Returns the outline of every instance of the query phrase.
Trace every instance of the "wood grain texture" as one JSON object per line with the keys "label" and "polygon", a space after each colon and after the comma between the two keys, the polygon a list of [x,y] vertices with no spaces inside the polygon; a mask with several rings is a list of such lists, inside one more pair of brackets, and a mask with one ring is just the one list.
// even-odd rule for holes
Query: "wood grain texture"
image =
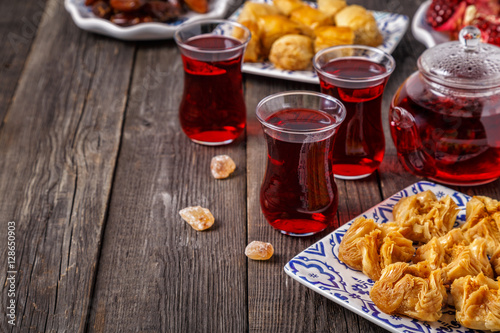
{"label": "wood grain texture", "polygon": [[[243,138],[228,146],[210,147],[194,144],[182,133],[178,119],[178,107],[182,96],[183,76],[181,57],[173,41],[143,45],[138,51],[116,177],[100,262],[89,332],[245,332],[247,323],[246,280],[246,261],[244,251],[246,244],[246,215],[245,142]],[[195,231],[177,214],[182,208],[198,205],[210,209],[215,218],[215,226],[204,232]],[[238,168],[229,179],[215,180],[210,171],[211,157],[227,153],[235,162]]]}
{"label": "wood grain texture", "polygon": [[[417,70],[416,61],[425,48],[408,31],[393,54],[398,64],[386,87],[382,106],[386,153],[379,171],[367,178],[356,181],[337,180],[339,207],[333,227],[313,237],[299,238],[284,236],[269,225],[261,214],[259,192],[266,165],[266,144],[255,114],[256,104],[266,95],[287,90],[319,90],[319,86],[246,74],[244,87],[248,118],[246,136],[226,147],[206,147],[191,143],[180,129],[177,112],[182,92],[183,75],[180,55],[174,42],[129,43],[93,35],[78,29],[63,8],[63,0],[28,3],[2,1],[0,11],[12,13],[0,19],[0,36],[11,46],[0,50],[0,228],[0,256],[6,257],[6,240],[3,236],[9,221],[16,221],[17,267],[16,285],[17,327],[13,328],[5,322],[7,298],[6,267],[0,264],[0,332],[386,332],[381,328],[307,288],[285,274],[282,268],[290,259],[341,225],[420,178],[411,175],[399,164],[389,131],[388,114],[390,102],[397,89],[410,74]],[[213,228],[204,232],[196,232],[179,217],[178,210],[191,205],[201,205],[210,209],[217,220]],[[352,0],[371,9],[412,15],[423,0],[412,2],[400,0]],[[227,180],[213,180],[209,170],[210,159],[216,154],[229,154],[237,164],[237,171]],[[245,246],[255,239],[274,244],[275,254],[270,261],[250,261],[244,255]],[[470,195],[485,195],[500,199],[500,179],[489,184],[476,187],[451,187]],[[8,40],[11,31],[26,39]]]}
{"label": "wood grain texture", "polygon": [[[17,231],[16,244],[17,274],[16,279],[17,327],[6,326],[2,316],[2,332],[84,332],[91,297],[101,238],[119,143],[127,88],[133,60],[133,47],[96,37],[76,28],[58,0],[49,1],[14,99],[6,115],[0,133],[0,218],[3,236],[5,221],[15,221]],[[5,265],[0,266],[1,313],[5,313]],[[5,239],[1,239],[1,254],[5,258]]]}
{"label": "wood grain texture", "polygon": [[24,67],[25,62],[31,48],[32,43],[36,35],[45,7],[45,1],[43,0],[25,2],[17,1],[4,1],[0,2],[0,13],[3,13],[0,23],[0,40],[2,40],[4,45],[0,50],[0,126],[13,97],[20,76]]}

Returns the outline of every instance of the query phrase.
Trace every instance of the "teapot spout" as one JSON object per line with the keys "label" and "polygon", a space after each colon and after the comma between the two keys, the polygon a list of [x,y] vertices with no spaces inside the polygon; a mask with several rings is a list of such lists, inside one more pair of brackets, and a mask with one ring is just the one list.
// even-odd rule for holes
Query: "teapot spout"
{"label": "teapot spout", "polygon": [[411,113],[401,107],[397,106],[398,107],[392,107],[389,115],[390,123],[391,135],[397,150],[399,160],[408,171],[418,176],[429,177],[435,176],[436,170],[433,159],[426,153],[420,137],[415,119]]}

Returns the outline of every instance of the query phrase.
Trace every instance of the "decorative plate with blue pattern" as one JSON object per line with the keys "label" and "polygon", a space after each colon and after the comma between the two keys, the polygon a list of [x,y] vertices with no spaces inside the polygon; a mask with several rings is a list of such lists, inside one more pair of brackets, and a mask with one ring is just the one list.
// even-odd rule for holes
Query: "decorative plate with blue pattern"
{"label": "decorative plate with blue pattern", "polygon": [[[379,29],[384,38],[383,42],[378,48],[389,54],[392,53],[404,35],[409,25],[409,18],[404,15],[392,13],[376,11],[372,11],[377,23]],[[277,78],[315,84],[320,82],[314,70],[295,71],[278,69],[270,62],[249,63],[245,62],[242,67],[242,71],[246,73]],[[230,20],[237,20],[240,14],[242,6],[229,17]],[[251,0],[257,2],[272,3],[272,0]],[[317,3],[309,2],[311,6],[315,7]]]}
{"label": "decorative plate with blue pattern", "polygon": [[[353,219],[299,254],[287,263],[284,269],[287,274],[306,286],[361,316],[392,332],[446,333],[469,333],[478,331],[465,328],[455,320],[455,310],[451,308],[445,308],[441,319],[437,322],[423,322],[408,317],[396,315],[388,315],[380,311],[370,299],[369,292],[374,282],[361,272],[350,268],[338,259],[338,248],[343,236],[354,221]],[[366,218],[373,218],[376,223],[385,223],[391,221],[393,208],[400,198],[410,196],[430,189],[439,198],[449,194],[461,210],[457,217],[456,227],[465,222],[465,207],[470,197],[464,194],[431,182],[421,181],[410,186],[399,192],[362,214]]]}

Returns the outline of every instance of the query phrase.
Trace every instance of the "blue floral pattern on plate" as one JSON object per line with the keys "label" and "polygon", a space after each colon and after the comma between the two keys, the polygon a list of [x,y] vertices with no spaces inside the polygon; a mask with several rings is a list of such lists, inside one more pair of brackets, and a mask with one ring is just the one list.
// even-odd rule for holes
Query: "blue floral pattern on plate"
{"label": "blue floral pattern on plate", "polygon": [[[444,308],[441,320],[437,322],[423,322],[403,316],[385,314],[376,307],[369,297],[369,292],[374,282],[361,272],[351,269],[338,259],[338,248],[343,236],[355,219],[353,219],[294,257],[284,268],[285,272],[293,278],[306,286],[361,316],[392,332],[457,333],[468,333],[477,331],[465,328],[455,321],[455,311],[450,308]],[[449,194],[461,210],[457,218],[457,225],[465,222],[465,207],[470,197],[464,194],[434,183],[426,181],[420,181],[395,194],[362,214],[367,218],[374,218],[378,224],[392,221],[392,211],[394,206],[401,198],[413,195],[430,189],[439,198]]]}
{"label": "blue floral pattern on plate", "polygon": [[[404,35],[409,25],[409,18],[404,15],[386,12],[372,11],[378,26],[384,38],[383,44],[378,47],[388,53],[392,53]],[[294,71],[277,69],[271,62],[262,62],[258,63],[244,63],[241,70],[246,73],[277,78],[308,83],[319,83],[319,80],[314,70]],[[240,14],[242,6],[229,17],[230,20],[237,20]],[[272,3],[272,0],[252,0],[256,2]],[[311,6],[315,7],[317,3],[309,2]]]}

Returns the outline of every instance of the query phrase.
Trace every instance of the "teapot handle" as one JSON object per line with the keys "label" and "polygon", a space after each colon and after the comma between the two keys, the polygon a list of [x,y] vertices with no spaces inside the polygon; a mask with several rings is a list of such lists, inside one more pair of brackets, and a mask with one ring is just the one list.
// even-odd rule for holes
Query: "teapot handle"
{"label": "teapot handle", "polygon": [[408,171],[416,175],[426,177],[434,177],[436,173],[435,165],[428,153],[426,153],[419,134],[415,119],[411,113],[401,107],[397,106],[392,109],[389,115],[390,121],[390,126],[392,137],[398,153],[399,160]]}

